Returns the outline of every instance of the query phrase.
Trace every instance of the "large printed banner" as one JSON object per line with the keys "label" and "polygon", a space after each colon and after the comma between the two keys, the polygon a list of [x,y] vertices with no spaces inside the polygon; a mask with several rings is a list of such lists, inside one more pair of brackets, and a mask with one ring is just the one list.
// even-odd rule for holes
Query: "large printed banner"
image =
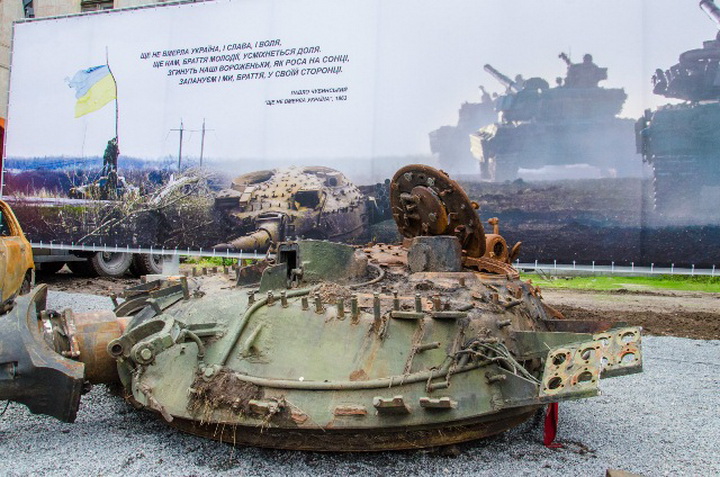
{"label": "large printed banner", "polygon": [[[684,50],[701,48],[703,40],[714,37],[716,29],[699,9],[667,0],[649,2],[612,0],[603,2],[467,0],[433,1],[217,0],[113,11],[24,22],[15,24],[3,194],[12,199],[32,241],[141,247],[247,249],[295,236],[359,241],[396,239],[387,206],[386,179],[406,163],[424,163],[440,167],[463,181],[485,218],[498,215],[510,240],[532,238],[522,259],[710,263],[716,258],[701,249],[668,250],[665,243],[716,236],[717,208],[710,205],[720,197],[720,161],[708,161],[698,152],[694,165],[704,183],[675,162],[659,162],[641,145],[656,132],[635,127],[645,110],[686,99],[662,97],[662,84],[673,84],[670,68]],[[696,196],[677,198],[665,177],[680,177],[699,185]],[[712,110],[700,130],[716,131]]]}

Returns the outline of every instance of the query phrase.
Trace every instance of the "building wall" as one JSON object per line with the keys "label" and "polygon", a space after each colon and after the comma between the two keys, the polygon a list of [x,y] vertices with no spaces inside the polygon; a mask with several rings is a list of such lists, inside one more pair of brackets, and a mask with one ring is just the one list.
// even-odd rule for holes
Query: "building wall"
{"label": "building wall", "polygon": [[42,17],[64,15],[66,14],[77,13],[81,11],[81,0],[33,0],[33,6],[35,17]]}
{"label": "building wall", "polygon": [[24,17],[24,12],[22,0],[0,0],[0,118],[6,118],[7,112],[10,54],[11,50],[12,30],[12,22],[16,20]]}

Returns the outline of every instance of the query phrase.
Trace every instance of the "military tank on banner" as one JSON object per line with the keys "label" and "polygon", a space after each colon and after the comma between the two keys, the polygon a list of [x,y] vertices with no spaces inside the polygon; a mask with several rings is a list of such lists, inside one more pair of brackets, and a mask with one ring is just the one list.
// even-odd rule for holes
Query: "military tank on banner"
{"label": "military tank on banner", "polygon": [[481,96],[481,102],[466,102],[462,104],[458,112],[458,120],[455,126],[445,125],[429,133],[431,152],[437,157],[439,165],[442,169],[452,173],[465,172],[476,172],[476,166],[474,158],[471,153],[469,135],[480,128],[494,122],[497,116],[493,99],[483,86],[480,86]]}
{"label": "military tank on banner", "polygon": [[535,77],[524,80],[519,76],[512,80],[488,64],[484,69],[503,85],[507,92],[497,99],[496,108],[499,114],[498,121],[471,134],[471,152],[480,163],[482,179],[498,182],[517,179],[519,168],[536,169],[551,165],[561,166],[565,165],[586,164],[599,168],[607,175],[620,176],[641,176],[642,164],[636,160],[633,141],[633,120],[618,117],[627,96],[623,89],[615,88],[609,89],[598,86],[599,82],[607,79],[607,68],[599,68],[588,53],[581,63],[574,63],[562,52],[559,57],[568,65],[566,77],[557,79],[554,88],[543,78]]}
{"label": "military tank on banner", "polygon": [[127,290],[114,312],[79,314],[46,310],[46,288],[42,285],[18,301],[12,312],[0,319],[0,357],[3,364],[0,397],[24,403],[33,411],[68,421],[75,420],[81,395],[89,383],[120,382],[126,398],[136,406],[152,410],[177,429],[234,444],[319,451],[373,451],[437,446],[490,436],[524,422],[545,404],[597,395],[599,378],[642,371],[641,329],[608,322],[568,320],[542,302],[539,289],[521,279],[512,265],[521,245],[509,246],[500,234],[498,219],[489,219],[493,229],[486,234],[474,204],[448,175],[426,166],[410,165],[398,170],[391,183],[392,214],[404,239],[403,245],[376,245],[359,248],[321,240],[278,243],[268,260],[250,270],[242,269],[232,281],[225,274],[203,277],[151,277],[142,285]]}
{"label": "military tank on banner", "polygon": [[387,214],[387,206],[370,196],[366,196],[339,171],[324,166],[302,167],[292,166],[272,170],[256,171],[239,176],[233,180],[230,188],[220,191],[215,198],[215,206],[227,228],[224,236],[231,237],[227,242],[214,245],[216,250],[250,251],[265,251],[273,243],[296,237],[337,241],[354,241],[367,232],[369,219],[378,220]]}
{"label": "military tank on banner", "polygon": [[[683,215],[698,210],[702,203],[702,193],[720,188],[720,95],[720,31],[714,40],[705,41],[702,48],[686,51],[680,55],[678,63],[666,70],[657,69],[653,77],[654,93],[669,98],[684,100],[681,104],[662,106],[655,111],[647,110],[636,125],[638,151],[653,168],[655,209],[659,212],[670,215]],[[701,0],[700,6],[716,24],[720,26],[720,10],[712,0]],[[708,202],[716,204],[717,199]]]}

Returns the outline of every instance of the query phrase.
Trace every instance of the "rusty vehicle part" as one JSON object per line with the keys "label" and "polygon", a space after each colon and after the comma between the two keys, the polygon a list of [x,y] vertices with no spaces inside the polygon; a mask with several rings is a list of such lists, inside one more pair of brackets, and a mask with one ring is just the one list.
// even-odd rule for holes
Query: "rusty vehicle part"
{"label": "rusty vehicle part", "polygon": [[354,240],[367,231],[368,215],[366,200],[355,185],[341,173],[331,168],[317,166],[313,167],[291,167],[248,173],[234,179],[230,188],[219,192],[215,200],[215,208],[232,221],[232,228],[236,237],[225,243],[217,244],[214,248],[224,250],[265,251],[271,244],[297,237],[343,241]]}
{"label": "rusty vehicle part", "polygon": [[2,341],[0,348],[0,399],[8,399],[27,405],[31,412],[49,415],[66,422],[74,421],[79,406],[81,394],[88,389],[87,383],[109,383],[118,381],[116,364],[107,351],[107,344],[120,336],[127,319],[118,319],[112,311],[74,315],[70,309],[60,313],[46,309],[47,286],[43,284],[17,299],[16,305],[11,312],[0,318],[0,334]]}
{"label": "rusty vehicle part", "polygon": [[632,138],[632,120],[617,117],[627,96],[623,89],[601,87],[597,84],[607,78],[607,68],[599,68],[587,54],[581,63],[574,63],[562,52],[559,57],[567,64],[566,78],[558,78],[558,84],[553,87],[544,79],[536,77],[512,80],[489,65],[485,65],[485,70],[507,89],[495,102],[498,119],[474,132],[470,136],[472,154],[480,162],[481,178],[497,182],[517,179],[519,169],[539,169],[545,166],[559,166],[585,164],[596,167],[608,174],[620,176],[641,176],[642,164],[636,160]]}
{"label": "rusty vehicle part", "polygon": [[[669,98],[684,100],[685,103],[661,106],[654,111],[648,109],[636,124],[637,153],[642,154],[643,161],[651,165],[653,170],[654,206],[657,211],[666,215],[686,217],[690,212],[697,211],[704,204],[715,204],[720,180],[720,139],[717,132],[720,127],[720,85],[717,80],[720,67],[720,31],[714,39],[705,41],[702,48],[689,50],[679,56],[678,63],[664,71],[658,68],[653,76],[654,93]],[[720,28],[720,10],[712,0],[701,0],[699,5]],[[715,205],[709,205],[707,210],[714,209]]]}
{"label": "rusty vehicle part", "polygon": [[30,244],[26,238],[18,221],[9,205],[0,199],[0,309],[4,309],[12,305],[12,300],[19,294],[28,293],[34,284],[34,267],[32,251]]}
{"label": "rusty vehicle part", "polygon": [[[263,267],[239,273],[235,282],[224,273],[199,277],[166,277],[126,290],[115,310],[116,320],[106,314],[97,318],[105,333],[93,340],[80,336],[80,323],[88,323],[67,311],[62,314],[44,310],[41,288],[3,320],[25,322],[36,340],[24,339],[25,348],[39,349],[55,367],[58,399],[50,408],[38,405],[47,396],[24,385],[27,375],[12,372],[22,361],[21,345],[3,355],[5,379],[0,381],[0,396],[25,402],[33,410],[71,421],[83,381],[95,367],[94,377],[105,374],[106,361],[97,358],[97,348],[103,344],[117,365],[115,375],[97,379],[119,379],[129,402],[154,411],[177,429],[234,444],[318,451],[371,451],[429,447],[456,443],[500,433],[527,420],[545,404],[597,395],[599,378],[639,372],[642,368],[641,329],[602,321],[572,322],[542,303],[538,290],[519,276],[492,238],[500,237],[497,220],[491,220],[493,234],[485,234],[475,208],[459,186],[443,172],[415,164],[399,170],[392,181],[393,214],[405,238],[404,245],[375,244],[364,248],[317,240],[280,243]],[[36,323],[51,320],[42,334]],[[14,337],[7,329],[1,342]]]}

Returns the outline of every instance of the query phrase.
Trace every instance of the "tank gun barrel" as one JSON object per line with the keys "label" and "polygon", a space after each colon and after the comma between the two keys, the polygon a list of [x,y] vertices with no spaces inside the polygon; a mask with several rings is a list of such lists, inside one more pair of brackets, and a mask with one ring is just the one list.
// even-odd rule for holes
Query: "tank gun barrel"
{"label": "tank gun barrel", "polygon": [[505,87],[515,92],[519,91],[514,81],[497,70],[489,64],[485,64],[483,69],[487,72],[492,76]]}
{"label": "tank gun barrel", "polygon": [[276,217],[262,220],[257,224],[257,230],[249,234],[241,236],[232,240],[228,243],[218,244],[214,246],[215,249],[220,250],[265,251],[268,249],[272,243],[276,243],[282,239],[282,226],[284,222],[284,218],[281,214]]}
{"label": "tank gun barrel", "polygon": [[715,22],[717,27],[720,29],[720,8],[715,4],[714,0],[701,0],[699,3],[699,7]]}

